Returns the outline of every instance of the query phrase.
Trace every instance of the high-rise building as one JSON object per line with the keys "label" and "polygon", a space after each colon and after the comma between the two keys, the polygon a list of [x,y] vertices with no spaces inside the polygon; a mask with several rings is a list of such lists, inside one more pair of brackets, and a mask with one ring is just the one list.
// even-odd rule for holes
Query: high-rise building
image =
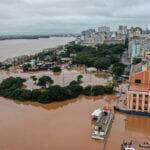
{"label": "high-rise building", "polygon": [[119,33],[123,34],[127,34],[127,26],[120,25],[119,28]]}
{"label": "high-rise building", "polygon": [[91,35],[95,33],[95,29],[90,29],[82,32],[82,36],[84,37],[84,40],[91,37]]}
{"label": "high-rise building", "polygon": [[104,26],[100,27],[98,27],[98,32],[104,32],[109,33],[110,31],[110,27]]}

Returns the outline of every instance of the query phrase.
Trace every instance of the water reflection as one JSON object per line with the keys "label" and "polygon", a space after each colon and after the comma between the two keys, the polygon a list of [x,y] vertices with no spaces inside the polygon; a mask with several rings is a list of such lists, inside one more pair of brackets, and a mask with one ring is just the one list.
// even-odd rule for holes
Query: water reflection
{"label": "water reflection", "polygon": [[54,110],[60,108],[62,108],[68,105],[72,105],[71,104],[76,102],[78,100],[76,99],[70,99],[72,100],[68,100],[60,102],[55,102],[47,104],[43,104],[36,102],[29,102],[31,101],[23,102],[15,101],[16,104],[23,105],[28,105],[36,107],[40,107],[45,109],[48,110]]}
{"label": "water reflection", "polygon": [[125,125],[126,130],[140,133],[150,136],[150,119],[149,117],[135,116],[128,116],[125,122],[126,122]]}
{"label": "water reflection", "polygon": [[[28,102],[13,101],[17,104],[22,105],[30,105],[35,107],[39,107],[43,108],[47,110],[54,110],[60,108],[62,108],[68,105],[72,105],[74,103],[78,103],[83,100],[85,99],[88,100],[93,101],[104,100],[104,103],[108,105],[110,105],[111,102],[114,102],[115,98],[116,98],[115,95],[104,95],[102,96],[79,96],[78,98],[67,100],[60,102],[54,102],[47,104],[43,104],[36,102],[26,101]],[[99,107],[98,105],[97,107]]]}

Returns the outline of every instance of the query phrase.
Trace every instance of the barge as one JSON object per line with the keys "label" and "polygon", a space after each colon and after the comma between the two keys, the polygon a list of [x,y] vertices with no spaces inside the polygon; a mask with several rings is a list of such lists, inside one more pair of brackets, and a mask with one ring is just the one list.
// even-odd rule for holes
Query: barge
{"label": "barge", "polygon": [[144,144],[139,144],[139,147],[146,149],[150,149],[150,143],[146,142],[142,143]]}
{"label": "barge", "polygon": [[97,119],[95,127],[93,133],[92,131],[92,136],[90,136],[94,139],[100,140],[104,140],[107,135],[109,130],[111,127],[114,117],[114,112],[113,114],[112,110],[105,110],[107,109],[103,110],[103,111],[100,117],[97,118],[99,119]]}
{"label": "barge", "polygon": [[101,117],[102,115],[102,110],[103,109],[99,108],[98,109],[94,111],[91,115],[92,119],[97,119]]}

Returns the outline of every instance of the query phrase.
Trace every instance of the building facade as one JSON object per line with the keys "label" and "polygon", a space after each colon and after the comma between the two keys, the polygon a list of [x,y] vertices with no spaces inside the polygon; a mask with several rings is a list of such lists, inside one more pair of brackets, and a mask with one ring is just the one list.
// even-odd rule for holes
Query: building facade
{"label": "building facade", "polygon": [[131,58],[140,58],[138,57],[143,58],[146,56],[144,55],[149,55],[150,51],[150,37],[146,36],[143,35],[143,36],[139,38],[135,38],[129,41],[128,53],[128,57]]}
{"label": "building facade", "polygon": [[104,26],[100,27],[98,27],[98,32],[101,32],[99,33],[104,32],[109,33],[110,31],[110,27]]}
{"label": "building facade", "polygon": [[127,106],[129,110],[145,112],[150,112],[150,67],[147,67],[146,69],[140,72],[134,73],[130,76],[130,85],[127,95]]}

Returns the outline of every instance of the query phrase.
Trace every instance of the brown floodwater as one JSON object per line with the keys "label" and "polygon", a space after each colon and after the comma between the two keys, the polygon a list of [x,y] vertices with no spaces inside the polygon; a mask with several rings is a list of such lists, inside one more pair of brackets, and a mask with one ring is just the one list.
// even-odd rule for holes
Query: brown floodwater
{"label": "brown floodwater", "polygon": [[22,70],[15,67],[13,67],[9,70],[11,71],[0,71],[0,81],[11,76],[18,77],[26,78],[27,80],[27,82],[25,84],[27,88],[31,89],[40,88],[36,86],[33,81],[30,77],[34,75],[39,78],[40,77],[46,75],[51,77],[54,81],[54,83],[59,85],[64,86],[68,85],[71,81],[76,80],[77,76],[79,75],[83,75],[83,80],[82,78],[83,83],[82,84],[83,86],[92,85],[106,85],[109,81],[107,79],[101,78],[96,77],[94,74],[86,73],[83,69],[79,70],[78,67],[76,70],[76,68],[72,70],[63,69],[61,73],[57,75],[55,74],[51,71],[47,71],[31,72],[22,72]]}
{"label": "brown floodwater", "polygon": [[[91,139],[91,133],[94,126],[90,116],[93,111],[100,106],[109,105],[107,104],[113,103],[114,96],[105,97],[90,97],[80,96],[79,98],[62,102],[57,103],[45,104],[33,103],[29,102],[21,103],[17,101],[8,100],[4,98],[0,97],[0,134],[1,132],[0,141],[0,149],[3,150],[78,150],[84,150],[82,149],[91,150],[119,150],[121,142],[125,139],[129,140],[133,139],[136,145],[143,141],[150,139],[150,118],[122,115],[124,114],[115,113],[115,119],[112,126],[111,131],[107,139],[103,141],[98,141]],[[141,150],[137,146],[137,150]]]}
{"label": "brown floodwater", "polygon": [[52,37],[50,38],[31,39],[20,39],[8,40],[0,41],[0,61],[4,61],[5,59],[14,57],[22,55],[29,55],[37,53],[43,50],[44,49],[49,48],[53,48],[60,45],[64,45],[68,43],[69,42],[73,41],[76,38],[70,37]]}

